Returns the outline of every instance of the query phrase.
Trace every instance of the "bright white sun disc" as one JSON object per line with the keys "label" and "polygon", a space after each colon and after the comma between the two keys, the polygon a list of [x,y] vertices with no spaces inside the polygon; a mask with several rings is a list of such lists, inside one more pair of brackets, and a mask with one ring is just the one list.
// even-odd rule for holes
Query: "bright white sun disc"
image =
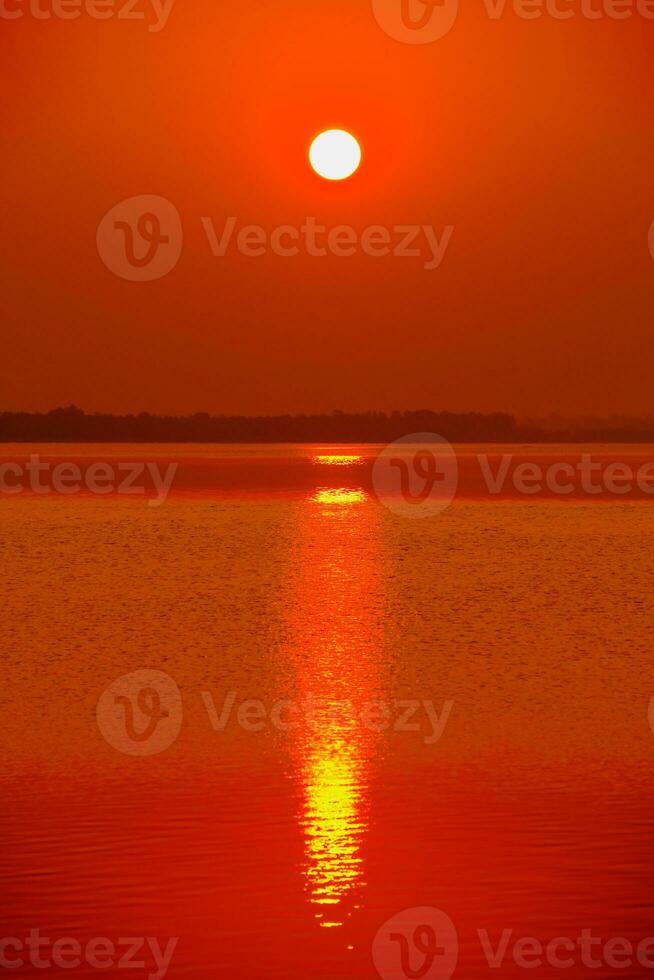
{"label": "bright white sun disc", "polygon": [[336,128],[322,133],[313,140],[309,153],[310,163],[314,170],[322,177],[329,180],[342,180],[352,175],[358,168],[361,161],[361,149],[357,140],[348,132]]}

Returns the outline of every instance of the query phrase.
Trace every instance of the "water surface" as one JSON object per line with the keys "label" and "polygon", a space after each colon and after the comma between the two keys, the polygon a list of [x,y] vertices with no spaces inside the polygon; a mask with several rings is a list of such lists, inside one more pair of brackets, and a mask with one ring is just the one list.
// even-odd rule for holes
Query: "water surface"
{"label": "water surface", "polygon": [[[52,937],[180,937],[168,976],[250,978],[375,977],[370,947],[381,924],[403,909],[435,905],[454,921],[461,945],[457,977],[497,976],[482,957],[476,930],[548,939],[591,929],[603,938],[652,936],[654,737],[647,721],[653,668],[654,512],[645,501],[492,499],[465,495],[436,518],[405,521],[377,502],[366,475],[367,447],[155,447],[48,447],[51,455],[145,458],[195,458],[215,476],[178,487],[163,506],[150,508],[142,498],[21,494],[0,500],[0,545],[3,557],[2,672],[2,935],[25,936],[32,927]],[[95,717],[99,698],[115,678],[145,668],[166,672],[180,688],[184,716],[177,739],[163,752],[144,758],[124,754],[102,736]],[[395,730],[406,701],[430,702],[446,723],[438,738],[424,707],[411,716],[418,730]],[[263,725],[239,724],[236,711],[247,700],[261,701],[267,714]],[[643,969],[574,968],[567,973],[637,977]],[[214,729],[208,702],[220,713],[226,698],[235,704],[223,731]],[[561,971],[545,964],[531,973],[557,977]],[[13,454],[46,451],[46,447],[10,447]],[[500,976],[525,974],[509,961]],[[98,972],[83,966],[68,973],[86,977]],[[525,455],[557,451],[522,447]]]}

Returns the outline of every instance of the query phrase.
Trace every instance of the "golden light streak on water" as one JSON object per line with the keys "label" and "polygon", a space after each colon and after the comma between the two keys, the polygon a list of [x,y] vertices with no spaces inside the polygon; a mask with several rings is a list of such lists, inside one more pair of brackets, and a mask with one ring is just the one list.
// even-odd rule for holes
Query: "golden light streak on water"
{"label": "golden light streak on water", "polygon": [[313,495],[311,499],[313,502],[325,505],[348,505],[364,502],[368,496],[365,491],[359,489],[337,488],[319,488]]}
{"label": "golden light streak on water", "polygon": [[305,727],[296,731],[292,750],[294,777],[301,792],[302,808],[297,820],[304,836],[304,879],[309,899],[321,928],[341,927],[354,906],[358,889],[365,888],[365,868],[361,850],[368,831],[370,771],[376,756],[379,735],[360,724],[361,705],[380,696],[383,631],[382,593],[378,559],[380,514],[377,508],[353,506],[369,498],[361,487],[344,488],[318,488],[299,508],[294,557],[295,577],[288,607],[289,639],[284,655],[293,663],[298,698],[313,705]]}
{"label": "golden light streak on water", "polygon": [[363,463],[363,456],[354,454],[326,454],[324,455],[313,455],[313,462],[321,465],[338,466],[355,465]]}

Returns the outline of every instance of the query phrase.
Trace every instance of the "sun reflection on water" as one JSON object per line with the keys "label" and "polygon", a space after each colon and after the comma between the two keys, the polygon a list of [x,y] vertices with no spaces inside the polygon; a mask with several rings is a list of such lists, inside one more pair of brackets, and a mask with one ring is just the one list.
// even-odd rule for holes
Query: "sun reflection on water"
{"label": "sun reflection on water", "polygon": [[288,645],[284,653],[290,660],[298,699],[312,706],[305,724],[294,731],[292,748],[293,773],[299,787],[302,804],[298,819],[304,838],[303,878],[316,920],[323,929],[342,926],[355,906],[366,881],[363,848],[369,824],[369,785],[380,736],[363,725],[360,718],[364,703],[381,698],[383,684],[381,673],[384,616],[380,581],[378,509],[371,506],[346,506],[365,503],[369,497],[361,487],[344,488],[319,488],[297,508],[299,519],[294,555],[293,593],[288,608]]}
{"label": "sun reflection on water", "polygon": [[354,454],[325,454],[321,455],[314,455],[312,458],[313,463],[322,465],[337,466],[357,465],[363,463],[363,456]]}
{"label": "sun reflection on water", "polygon": [[318,488],[311,498],[313,502],[325,505],[345,505],[359,503],[363,502],[368,496],[365,491],[361,489],[341,488]]}
{"label": "sun reflection on water", "polygon": [[342,924],[334,908],[355,885],[364,882],[360,843],[365,826],[361,811],[362,783],[361,760],[357,758],[357,751],[335,730],[319,740],[307,758],[307,764],[303,772],[306,801],[304,828],[307,865],[305,873],[314,905],[333,907],[316,913],[322,927],[331,927]]}

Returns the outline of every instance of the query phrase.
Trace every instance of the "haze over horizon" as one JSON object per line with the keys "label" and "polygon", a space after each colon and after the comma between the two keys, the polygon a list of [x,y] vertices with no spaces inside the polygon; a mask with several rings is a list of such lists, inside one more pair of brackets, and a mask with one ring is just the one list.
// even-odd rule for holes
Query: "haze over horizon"
{"label": "haze over horizon", "polygon": [[[224,5],[198,0],[192,5],[176,4],[164,29],[151,35],[141,21],[16,19],[0,35],[0,76],[12,94],[3,111],[6,228],[0,247],[5,270],[1,313],[7,325],[0,377],[6,409],[44,410],[72,402],[102,412],[271,414],[446,404],[451,411],[506,411],[518,416],[651,414],[651,305],[654,271],[647,235],[654,216],[654,131],[644,90],[652,77],[651,24],[642,17],[527,21],[510,13],[490,21],[482,5],[462,5],[455,29],[433,45],[400,44],[376,25],[369,3],[338,0],[318,8],[290,0],[277,4]],[[310,215],[327,228],[416,225],[453,229],[442,263],[430,271],[412,257],[243,255],[234,246],[222,257],[213,256],[202,219],[210,218],[219,237],[230,215],[242,226],[301,226]],[[155,283],[122,281],[101,262],[96,245],[97,226],[115,204],[140,193],[162,195],[178,210],[185,237],[178,265]],[[355,131],[364,151],[362,167],[346,186],[322,183],[307,165],[307,143],[315,132],[333,124]]]}

